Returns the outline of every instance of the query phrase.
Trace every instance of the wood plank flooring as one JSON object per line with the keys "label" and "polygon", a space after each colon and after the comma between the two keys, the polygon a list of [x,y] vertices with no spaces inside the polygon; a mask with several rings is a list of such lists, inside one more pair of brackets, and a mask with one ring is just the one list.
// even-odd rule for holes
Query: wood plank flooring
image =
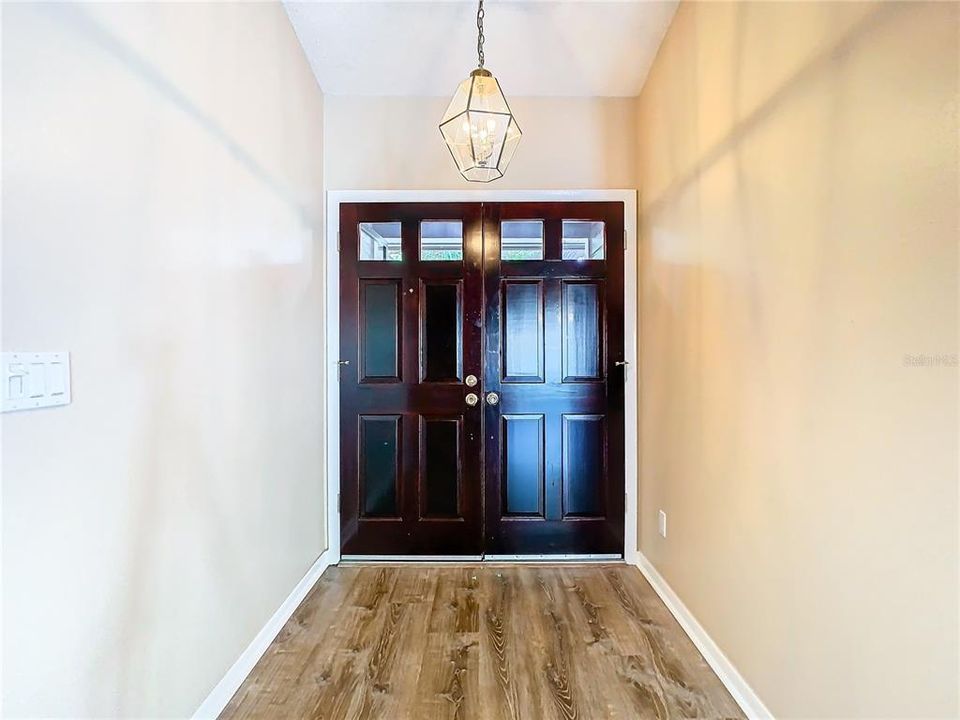
{"label": "wood plank flooring", "polygon": [[612,564],[563,566],[429,565],[340,566],[328,568],[222,713],[221,718],[282,718],[418,720],[571,720],[745,717],[636,567]]}

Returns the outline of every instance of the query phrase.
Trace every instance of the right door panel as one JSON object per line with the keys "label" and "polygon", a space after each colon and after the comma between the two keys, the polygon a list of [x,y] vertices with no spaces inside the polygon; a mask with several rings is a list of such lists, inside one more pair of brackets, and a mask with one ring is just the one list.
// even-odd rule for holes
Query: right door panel
{"label": "right door panel", "polygon": [[483,222],[485,329],[483,390],[485,397],[485,553],[492,555],[567,554],[621,554],[623,549],[624,479],[623,255],[623,203],[513,203],[485,205]]}

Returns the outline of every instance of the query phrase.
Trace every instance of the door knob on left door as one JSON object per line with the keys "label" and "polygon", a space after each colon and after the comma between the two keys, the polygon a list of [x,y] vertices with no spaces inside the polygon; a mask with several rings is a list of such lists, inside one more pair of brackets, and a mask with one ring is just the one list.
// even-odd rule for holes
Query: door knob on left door
{"label": "door knob on left door", "polygon": [[465,401],[468,406],[472,407],[477,405],[479,398],[475,393],[470,393],[465,396]]}

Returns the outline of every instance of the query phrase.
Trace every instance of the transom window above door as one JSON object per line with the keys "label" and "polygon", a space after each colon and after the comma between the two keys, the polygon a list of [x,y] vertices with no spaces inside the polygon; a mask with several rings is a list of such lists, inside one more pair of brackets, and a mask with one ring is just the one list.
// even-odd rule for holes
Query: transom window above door
{"label": "transom window above door", "polygon": [[[424,220],[419,222],[419,260],[431,262],[463,262],[463,223],[459,220]],[[500,256],[503,261],[543,260],[545,244],[544,220],[539,219],[524,220],[503,220],[500,224]],[[599,221],[564,219],[562,223],[561,242],[561,260],[605,260],[605,222]],[[359,261],[375,261],[398,262],[403,261],[402,223],[398,221],[383,222],[364,222],[359,224]]]}
{"label": "transom window above door", "polygon": [[542,260],[544,256],[544,232],[542,220],[501,221],[501,259],[510,261],[523,260]]}
{"label": "transom window above door", "polygon": [[[463,225],[461,220],[424,220],[419,223],[419,258],[423,261],[463,261]],[[359,223],[359,261],[378,261],[399,262],[403,260],[402,237],[402,223],[398,221],[389,222],[369,222]]]}
{"label": "transom window above door", "polygon": [[424,261],[463,261],[463,225],[461,220],[430,221],[426,220],[420,223],[420,259]]}
{"label": "transom window above door", "polygon": [[604,222],[592,221],[564,220],[562,224],[562,260],[603,260],[605,255],[604,240]]}
{"label": "transom window above door", "polygon": [[[560,260],[605,260],[605,223],[601,221],[563,219],[560,223],[560,229],[554,224],[552,232],[560,234]],[[543,220],[502,220],[500,226],[500,256],[502,261],[545,260],[545,225]],[[557,252],[556,245],[553,245],[553,253]],[[556,235],[553,235],[553,242],[557,242]],[[552,255],[551,259],[557,259],[556,255]]]}
{"label": "transom window above door", "polygon": [[505,220],[500,223],[500,260],[543,260],[543,220]]}
{"label": "transom window above door", "polygon": [[401,222],[362,222],[359,227],[359,260],[368,261],[402,261],[401,232]]}

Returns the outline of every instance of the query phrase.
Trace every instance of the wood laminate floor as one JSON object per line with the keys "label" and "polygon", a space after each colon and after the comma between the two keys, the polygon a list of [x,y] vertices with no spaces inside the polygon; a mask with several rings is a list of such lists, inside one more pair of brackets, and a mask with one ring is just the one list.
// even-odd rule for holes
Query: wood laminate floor
{"label": "wood laminate floor", "polygon": [[282,718],[428,720],[663,718],[743,718],[741,711],[636,567],[613,565],[560,566],[342,566],[329,568],[277,637],[222,714],[221,718]]}

